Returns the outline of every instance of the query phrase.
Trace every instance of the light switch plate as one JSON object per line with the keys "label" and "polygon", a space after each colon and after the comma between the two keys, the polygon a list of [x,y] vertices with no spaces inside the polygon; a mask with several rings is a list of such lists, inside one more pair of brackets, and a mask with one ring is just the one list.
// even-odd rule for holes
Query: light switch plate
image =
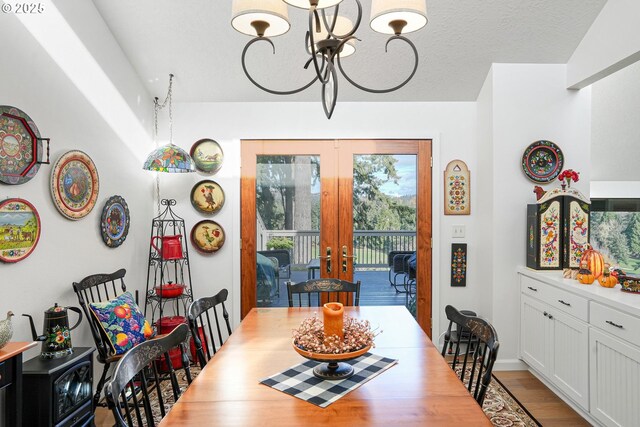
{"label": "light switch plate", "polygon": [[463,225],[453,225],[452,228],[452,238],[464,238],[465,236],[465,226]]}

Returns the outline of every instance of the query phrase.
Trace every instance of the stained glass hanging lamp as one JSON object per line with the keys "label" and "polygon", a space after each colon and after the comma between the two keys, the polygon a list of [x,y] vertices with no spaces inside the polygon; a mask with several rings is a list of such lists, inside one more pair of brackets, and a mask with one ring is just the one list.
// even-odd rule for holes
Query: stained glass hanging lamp
{"label": "stained glass hanging lamp", "polygon": [[193,160],[187,152],[173,143],[172,91],[173,74],[170,74],[169,86],[167,96],[161,105],[157,96],[154,100],[154,140],[157,141],[158,129],[158,115],[159,111],[168,105],[169,121],[169,143],[163,146],[157,148],[150,153],[143,165],[143,169],[151,171],[173,173],[181,173],[194,172],[195,168]]}

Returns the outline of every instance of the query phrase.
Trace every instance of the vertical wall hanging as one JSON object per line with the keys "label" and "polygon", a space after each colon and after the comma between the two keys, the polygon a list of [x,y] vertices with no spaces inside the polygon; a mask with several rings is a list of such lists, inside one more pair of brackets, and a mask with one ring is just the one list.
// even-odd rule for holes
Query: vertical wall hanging
{"label": "vertical wall hanging", "polygon": [[444,215],[470,215],[470,173],[466,164],[461,160],[452,160],[447,166],[444,173]]}
{"label": "vertical wall hanging", "polygon": [[467,244],[465,243],[459,244],[456,243],[452,244],[451,257],[451,286],[456,287],[466,287],[467,258]]}

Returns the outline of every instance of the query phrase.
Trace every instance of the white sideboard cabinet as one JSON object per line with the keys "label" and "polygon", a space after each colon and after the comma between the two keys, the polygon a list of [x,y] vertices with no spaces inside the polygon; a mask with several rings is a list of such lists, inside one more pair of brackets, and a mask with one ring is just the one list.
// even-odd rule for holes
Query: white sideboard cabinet
{"label": "white sideboard cabinet", "polygon": [[543,377],[595,421],[606,426],[640,426],[640,406],[637,402],[640,385],[640,295],[628,294],[620,291],[619,286],[609,289],[599,286],[597,282],[591,285],[581,285],[576,280],[563,279],[559,272],[540,272],[522,267],[518,269],[521,292],[521,322],[520,355],[530,368]]}

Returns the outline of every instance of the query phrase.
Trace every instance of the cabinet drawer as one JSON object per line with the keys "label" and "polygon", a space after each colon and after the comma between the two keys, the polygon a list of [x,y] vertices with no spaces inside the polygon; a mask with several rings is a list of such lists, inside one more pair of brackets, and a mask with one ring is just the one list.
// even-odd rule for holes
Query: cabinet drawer
{"label": "cabinet drawer", "polygon": [[545,295],[545,301],[553,307],[573,316],[588,323],[588,314],[589,312],[588,299],[579,296],[561,289],[551,287]]}
{"label": "cabinet drawer", "polygon": [[526,276],[521,276],[521,293],[525,294],[544,301],[546,295],[550,294],[550,286],[544,283]]}
{"label": "cabinet drawer", "polygon": [[553,308],[558,309],[588,323],[588,299],[525,276],[521,276],[521,292],[540,300],[548,304]]}
{"label": "cabinet drawer", "polygon": [[590,307],[591,319],[590,324],[600,329],[610,333],[634,345],[640,346],[640,318],[624,313],[598,303],[592,301]]}

